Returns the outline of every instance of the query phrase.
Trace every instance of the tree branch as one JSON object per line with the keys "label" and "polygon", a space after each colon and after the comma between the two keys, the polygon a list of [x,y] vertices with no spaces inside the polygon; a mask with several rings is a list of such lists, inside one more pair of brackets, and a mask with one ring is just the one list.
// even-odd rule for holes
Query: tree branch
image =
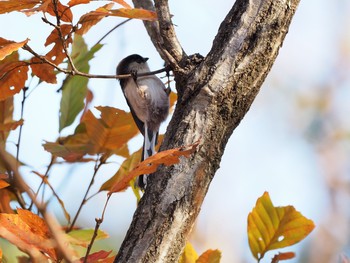
{"label": "tree branch", "polygon": [[248,111],[271,67],[278,53],[300,0],[290,0],[290,7],[286,1],[266,0],[237,0],[221,25],[208,56],[198,65],[192,65],[193,70],[182,75],[175,71],[176,85],[179,92],[178,103],[168,127],[161,149],[168,149],[193,143],[200,138],[201,142],[197,151],[189,159],[182,159],[180,163],[171,167],[162,167],[149,178],[148,186],[143,197],[140,202],[124,241],[114,262],[177,262],[184,245],[199,212],[202,203],[212,179],[219,166],[226,144],[233,131],[238,125]]}
{"label": "tree branch", "polygon": [[158,21],[144,21],[144,24],[149,35],[153,43],[161,57],[171,66],[172,70],[181,72],[184,71],[180,68],[180,64],[187,59],[187,56],[176,36],[175,30],[173,25],[171,21],[171,17],[168,5],[168,1],[162,0],[155,1],[156,9],[151,0],[132,0],[136,8],[141,8],[156,11],[158,16]]}

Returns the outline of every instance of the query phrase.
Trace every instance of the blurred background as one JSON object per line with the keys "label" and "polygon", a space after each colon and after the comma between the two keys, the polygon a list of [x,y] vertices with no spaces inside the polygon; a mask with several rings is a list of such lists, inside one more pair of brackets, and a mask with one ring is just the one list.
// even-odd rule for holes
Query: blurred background
{"label": "blurred background", "polygon": [[[279,55],[257,98],[246,116],[230,139],[218,171],[211,185],[190,240],[199,254],[210,248],[222,250],[222,263],[255,262],[249,250],[246,231],[248,214],[264,191],[268,191],[274,204],[279,206],[292,205],[305,216],[315,222],[317,228],[299,244],[286,249],[297,253],[297,257],[289,262],[331,263],[340,261],[342,255],[350,255],[349,237],[350,215],[350,53],[350,1],[302,0],[299,6]],[[28,84],[30,93],[24,108],[24,123],[20,153],[20,160],[29,166],[20,169],[28,182],[35,190],[40,180],[31,171],[45,172],[51,156],[41,146],[46,141],[55,141],[58,136],[58,120],[60,93],[56,92],[63,80],[63,75],[57,85],[43,83],[37,86],[37,79]],[[187,54],[198,53],[205,55],[209,51],[218,27],[235,1],[219,0],[179,0],[170,2],[173,19],[179,39]],[[116,65],[125,56],[136,53],[149,57],[152,70],[162,68],[163,63],[150,41],[140,21],[133,20],[116,30],[101,42],[105,45],[91,62],[90,73],[103,74],[114,74]],[[51,172],[50,179],[71,215],[75,214],[92,176],[94,163],[80,165],[55,165]],[[101,229],[110,234],[110,239],[95,245],[117,251],[130,224],[137,203],[133,193],[128,191],[112,195]],[[0,24],[9,26],[0,26],[0,37],[17,41],[30,38],[29,44],[37,53],[45,54],[44,42],[52,28],[42,22],[39,15],[28,17],[20,13],[0,15]],[[92,106],[107,105],[129,110],[116,80],[91,79],[88,84],[94,95]],[[96,217],[100,217],[106,197],[106,193],[100,193],[89,201],[83,208],[77,225],[93,229]],[[88,33],[85,38],[91,48],[105,33],[124,19],[114,17],[105,19]],[[103,167],[99,172],[91,193],[97,192],[101,184],[116,172],[123,159],[116,156],[111,163]],[[90,5],[82,5],[73,9],[76,18],[102,4],[97,3]],[[8,151],[15,153],[18,130],[11,133],[7,147]],[[64,224],[65,218],[54,198],[49,207]],[[140,135],[130,142],[130,152],[136,151],[143,143]],[[23,94],[16,95],[15,120],[20,118],[20,104]],[[64,129],[61,135],[73,134],[77,121],[71,127]],[[267,254],[261,262],[270,262],[275,251]],[[30,57],[28,53],[20,52],[23,59]],[[8,255],[14,253],[3,250]]]}

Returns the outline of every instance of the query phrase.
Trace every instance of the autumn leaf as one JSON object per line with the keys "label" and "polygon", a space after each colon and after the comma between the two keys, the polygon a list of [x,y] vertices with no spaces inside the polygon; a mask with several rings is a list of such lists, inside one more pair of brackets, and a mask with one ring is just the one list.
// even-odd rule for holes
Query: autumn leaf
{"label": "autumn leaf", "polygon": [[143,9],[133,8],[132,9],[126,8],[119,8],[121,9],[111,10],[110,10],[108,15],[111,16],[116,16],[128,18],[138,19],[150,21],[156,21],[157,19],[157,14],[153,11]]}
{"label": "autumn leaf", "polygon": [[10,205],[11,199],[11,195],[13,195],[10,191],[5,188],[6,189],[0,189],[0,212],[3,213],[13,214],[14,212]]}
{"label": "autumn leaf", "polygon": [[37,4],[41,2],[41,0],[3,0],[1,1],[0,2],[0,14],[2,14],[15,11],[22,11],[26,9],[32,8]]}
{"label": "autumn leaf", "polygon": [[179,260],[178,263],[195,263],[198,258],[198,254],[197,253],[190,242],[187,242],[183,252],[181,255]]}
{"label": "autumn leaf", "polygon": [[[153,11],[142,9],[135,8],[131,8],[128,4],[124,2],[124,8],[114,9],[112,10],[114,4],[108,4],[98,8],[97,9],[86,14],[80,17],[78,23],[79,27],[76,33],[82,35],[88,32],[92,26],[96,25],[99,22],[104,18],[108,16],[113,16],[129,18],[153,21],[157,20],[157,14]],[[118,1],[120,4],[124,1]]]}
{"label": "autumn leaf", "polygon": [[[46,47],[52,44],[54,44],[52,49],[45,55],[45,58],[50,61],[57,65],[59,65],[66,57],[66,56],[62,42],[61,36],[60,35],[56,28],[55,27],[47,38],[45,44],[44,44]],[[72,42],[72,39],[70,35],[73,29],[72,25],[68,24],[64,24],[60,26],[62,36],[65,40],[67,48]]]}
{"label": "autumn leaf", "polygon": [[79,260],[82,262],[93,263],[113,263],[115,258],[114,256],[109,258],[108,257],[111,253],[113,251],[106,251],[103,250],[96,252],[89,255],[86,261],[85,262],[85,257],[83,257]]}
{"label": "autumn leaf", "polygon": [[111,3],[98,8],[95,10],[81,16],[77,24],[78,25],[78,30],[76,30],[76,33],[82,35],[88,32],[90,29],[104,18],[106,17],[106,12],[108,12],[114,5],[115,4]]}
{"label": "autumn leaf", "polygon": [[293,252],[282,252],[284,253],[279,253],[275,255],[272,259],[271,263],[278,263],[279,261],[292,259],[293,258],[295,257],[295,253]]}
{"label": "autumn leaf", "polygon": [[57,13],[60,19],[61,20],[65,22],[72,23],[73,19],[73,15],[71,9],[67,6],[64,5],[59,2],[61,1],[55,1],[57,4],[55,9],[54,1],[50,1],[50,2],[47,8],[46,12],[55,17],[56,17],[56,11],[57,9]]}
{"label": "autumn leaf", "polygon": [[217,250],[212,250],[210,249],[206,251],[196,260],[196,263],[220,263],[221,257],[221,251]]}
{"label": "autumn leaf", "polygon": [[[74,230],[68,233],[69,239],[70,244],[83,247],[87,247],[90,243],[95,231],[94,229],[81,229],[77,230]],[[101,230],[98,230],[95,240],[99,240],[108,238],[109,236],[107,233]]]}
{"label": "autumn leaf", "polygon": [[[80,76],[72,76],[68,75],[64,81],[62,87],[62,96],[60,106],[59,131],[73,123],[77,116],[84,108],[84,100],[87,96],[87,92],[88,78]],[[75,36],[72,48],[72,52],[71,56],[76,67],[80,72],[88,73],[90,68],[89,61],[93,58],[95,53],[103,46],[101,45],[97,45],[92,48],[88,50],[87,46],[82,37],[76,34]]]}
{"label": "autumn leaf", "polygon": [[109,194],[125,190],[128,186],[130,181],[138,176],[142,174],[151,174],[157,170],[158,166],[162,164],[168,166],[175,164],[179,162],[181,156],[188,157],[195,151],[199,143],[200,142],[196,142],[196,143],[186,146],[159,152],[152,156],[148,158],[136,166],[132,171],[122,178],[118,178],[119,180],[114,182],[114,184],[109,192]]}
{"label": "autumn leaf", "polygon": [[251,251],[254,257],[258,260],[262,259],[267,251],[290,246],[297,243],[306,237],[314,228],[314,223],[310,220],[306,218],[292,206],[278,207],[274,207],[267,192],[266,192],[257,200],[256,205],[248,216],[248,238]]}
{"label": "autumn leaf", "polygon": [[71,7],[77,5],[82,4],[86,4],[90,2],[92,0],[70,0],[67,5]]}
{"label": "autumn leaf", "polygon": [[0,226],[7,231],[0,231],[0,236],[8,240],[16,246],[22,250],[28,252],[29,248],[34,248],[47,254],[52,259],[56,260],[57,256],[55,250],[54,250],[52,241],[50,239],[50,234],[47,226],[43,219],[27,210],[17,209],[18,214],[10,214],[0,213]]}
{"label": "autumn leaf", "polygon": [[56,74],[55,72],[55,68],[52,66],[48,64],[42,62],[42,60],[36,57],[32,57],[30,61],[30,66],[32,70],[32,73],[38,77],[39,79],[48,83],[56,84],[57,82]]}
{"label": "autumn leaf", "polygon": [[3,180],[0,180],[0,189],[5,188],[10,185],[10,184]]}
{"label": "autumn leaf", "polygon": [[7,56],[11,54],[15,51],[16,51],[25,45],[29,40],[30,39],[27,39],[21,42],[18,42],[10,41],[0,37],[0,60],[2,60]]}
{"label": "autumn leaf", "polygon": [[94,116],[91,111],[87,112],[83,121],[85,124],[87,133],[91,141],[95,147],[95,152],[103,152],[107,150],[113,150],[117,149],[121,147],[139,132],[133,122],[131,114],[121,110],[115,108],[109,107],[104,107],[100,106],[95,108],[101,112],[101,118],[99,119]]}
{"label": "autumn leaf", "polygon": [[125,8],[131,9],[132,7],[127,3],[123,0],[112,0],[112,1],[117,3],[121,5]]}
{"label": "autumn leaf", "polygon": [[13,52],[12,54],[7,56],[7,57],[0,61],[0,101],[4,100],[9,97],[10,97],[19,92],[23,89],[25,85],[25,81],[27,80],[28,67],[27,62],[19,61],[19,57],[18,52]]}
{"label": "autumn leaf", "polygon": [[[10,97],[2,101],[0,101],[0,127],[3,126],[8,125],[8,123],[12,123],[13,121],[13,112],[14,108],[13,101],[13,97]],[[9,130],[7,129],[0,129],[0,142],[5,142],[9,134]]]}
{"label": "autumn leaf", "polygon": [[111,190],[115,183],[122,181],[140,162],[141,159],[142,149],[141,147],[139,150],[135,152],[126,159],[123,162],[115,175],[108,180],[101,186],[99,191],[107,191]]}

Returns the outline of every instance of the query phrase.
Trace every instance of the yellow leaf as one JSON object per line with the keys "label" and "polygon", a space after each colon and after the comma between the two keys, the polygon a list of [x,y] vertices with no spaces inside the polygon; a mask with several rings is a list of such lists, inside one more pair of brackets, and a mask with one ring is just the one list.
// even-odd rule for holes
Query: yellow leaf
{"label": "yellow leaf", "polygon": [[306,237],[314,228],[314,223],[305,217],[292,206],[278,207],[274,207],[267,192],[266,192],[257,200],[256,205],[248,216],[248,238],[251,251],[254,257],[259,260],[262,259],[266,252],[270,250],[286,247],[297,243]]}
{"label": "yellow leaf", "polygon": [[195,263],[198,258],[198,255],[190,242],[187,242],[183,252],[179,260],[179,263]]}
{"label": "yellow leaf", "polygon": [[221,257],[221,251],[217,250],[213,250],[209,249],[200,256],[196,261],[196,263],[220,263]]}

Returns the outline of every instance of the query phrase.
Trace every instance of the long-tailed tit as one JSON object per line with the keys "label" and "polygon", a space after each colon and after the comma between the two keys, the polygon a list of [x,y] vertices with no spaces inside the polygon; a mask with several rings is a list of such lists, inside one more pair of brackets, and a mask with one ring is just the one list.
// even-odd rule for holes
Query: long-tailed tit
{"label": "long-tailed tit", "polygon": [[[141,76],[139,77],[136,75],[140,73],[151,72],[147,62],[148,59],[136,54],[133,54],[121,60],[117,67],[117,75],[128,74],[132,74],[136,76],[119,80],[122,90],[135,122],[138,128],[144,137],[142,161],[155,153],[155,146],[157,143],[157,139],[160,125],[167,117],[169,109],[169,91],[160,79],[154,75]],[[141,189],[145,189],[147,182],[147,175],[141,175],[136,182]]]}

